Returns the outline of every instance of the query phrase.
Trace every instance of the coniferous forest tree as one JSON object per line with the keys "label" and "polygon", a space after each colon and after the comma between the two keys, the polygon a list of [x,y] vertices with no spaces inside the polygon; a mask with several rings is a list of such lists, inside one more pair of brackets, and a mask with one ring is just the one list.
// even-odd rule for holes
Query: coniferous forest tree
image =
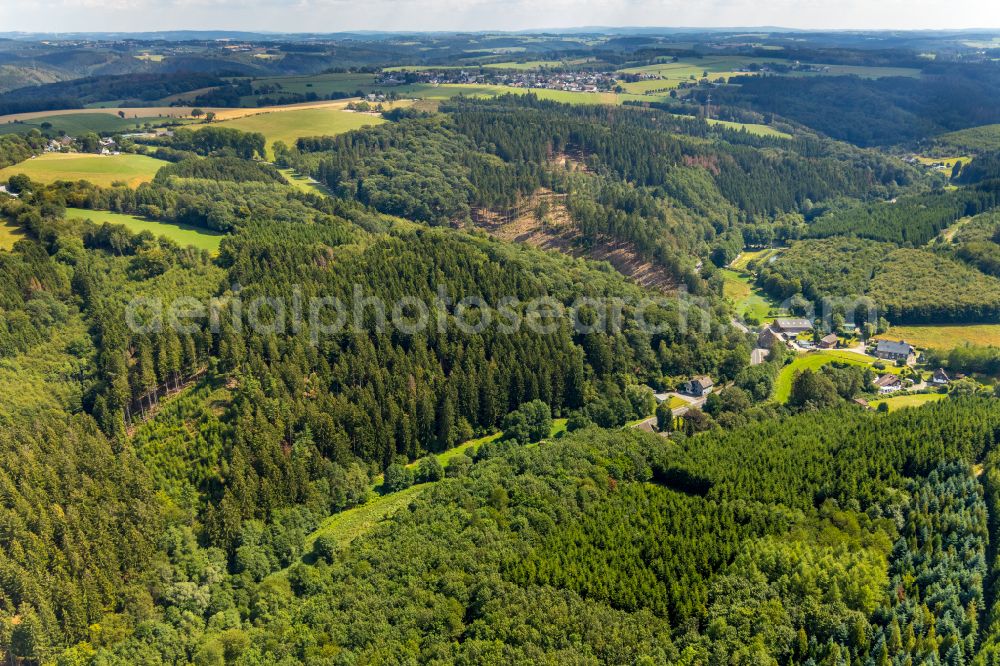
{"label": "coniferous forest tree", "polygon": [[[1000,662],[1000,348],[986,344],[920,350],[922,367],[900,368],[921,407],[867,409],[885,365],[838,349],[835,362],[799,371],[798,345],[766,344],[738,316],[763,301],[768,321],[830,298],[857,296],[894,325],[1000,322],[1000,246],[995,149],[946,157],[931,135],[994,118],[994,71],[954,43],[934,62],[920,56],[924,35],[902,50],[804,45],[684,45],[645,36],[588,40],[505,35],[503,47],[443,34],[406,44],[394,38],[272,40],[251,53],[236,40],[163,40],[168,71],[116,39],[108,72],[0,94],[2,109],[32,111],[99,103],[260,105],[371,94],[340,113],[372,113],[370,127],[277,141],[271,132],[242,132],[208,109],[121,136],[121,115],[95,146],[161,159],[157,173],[130,181],[38,180],[36,165],[75,149],[64,128],[95,120],[11,120],[0,145],[0,354],[0,661],[18,666],[449,664],[677,664],[685,666],[988,666]],[[527,94],[411,101],[407,96],[450,91],[437,77],[551,76],[594,76],[625,104],[567,104]],[[802,67],[799,58],[844,67],[910,69],[916,76],[841,76]],[[718,48],[742,57],[730,86],[710,62]],[[658,79],[682,57],[705,65],[683,82]],[[919,387],[938,366],[962,377],[945,389]],[[621,85],[661,83],[666,91],[652,103]],[[938,151],[958,167],[924,167],[916,150]],[[205,241],[201,249],[176,242],[178,228]],[[600,76],[607,66],[619,73],[614,92]],[[400,53],[446,70],[420,71]],[[968,93],[947,110],[935,99]],[[643,272],[667,276],[648,287]]]}

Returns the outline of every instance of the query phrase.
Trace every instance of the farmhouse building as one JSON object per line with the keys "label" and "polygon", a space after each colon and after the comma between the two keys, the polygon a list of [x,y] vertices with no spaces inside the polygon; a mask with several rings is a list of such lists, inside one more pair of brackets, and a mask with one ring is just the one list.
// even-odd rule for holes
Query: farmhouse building
{"label": "farmhouse building", "polygon": [[778,318],[776,321],[777,328],[785,335],[796,335],[800,333],[812,330],[812,324],[807,318]]}
{"label": "farmhouse building", "polygon": [[694,396],[704,396],[710,393],[714,385],[712,379],[707,376],[697,376],[684,383],[683,387],[683,391],[688,394]]}
{"label": "farmhouse building", "polygon": [[881,359],[897,361],[907,361],[914,352],[914,348],[903,341],[898,341],[880,340],[877,344],[875,352],[875,356]]}
{"label": "farmhouse building", "polygon": [[948,375],[943,368],[938,368],[933,374],[932,378],[930,383],[934,385],[941,386],[950,383],[950,379]]}
{"label": "farmhouse building", "polygon": [[786,341],[783,335],[772,327],[766,327],[759,333],[757,341],[757,347],[767,349],[771,349],[777,344],[782,344]]}
{"label": "farmhouse building", "polygon": [[873,382],[878,391],[883,394],[897,391],[902,388],[902,383],[899,377],[894,374],[886,374],[879,377]]}
{"label": "farmhouse building", "polygon": [[838,343],[839,339],[837,335],[832,333],[822,338],[817,345],[822,349],[831,349],[836,348]]}

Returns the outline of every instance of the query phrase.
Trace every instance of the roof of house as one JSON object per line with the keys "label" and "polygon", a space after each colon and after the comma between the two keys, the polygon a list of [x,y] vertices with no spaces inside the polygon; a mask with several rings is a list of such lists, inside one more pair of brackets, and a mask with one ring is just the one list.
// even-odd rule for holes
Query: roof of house
{"label": "roof of house", "polygon": [[784,337],[782,333],[770,326],[763,329],[758,336],[758,339],[784,341]]}
{"label": "roof of house", "polygon": [[692,382],[696,381],[700,383],[704,387],[713,385],[713,381],[710,377],[706,375],[696,376],[691,379]]}
{"label": "roof of house", "polygon": [[836,343],[839,339],[835,333],[831,333],[821,339],[822,342],[829,343]]}
{"label": "roof of house", "polygon": [[809,329],[812,328],[812,324],[807,318],[777,318],[775,321],[780,328],[805,328]]}
{"label": "roof of house", "polygon": [[873,383],[878,387],[883,388],[888,386],[892,386],[900,383],[900,379],[897,375],[893,374],[886,374],[877,378]]}
{"label": "roof of house", "polygon": [[896,354],[907,355],[913,352],[913,347],[903,341],[879,340],[876,347],[876,352]]}
{"label": "roof of house", "polygon": [[934,371],[933,376],[934,380],[940,380],[949,381],[949,376],[943,368],[939,368]]}

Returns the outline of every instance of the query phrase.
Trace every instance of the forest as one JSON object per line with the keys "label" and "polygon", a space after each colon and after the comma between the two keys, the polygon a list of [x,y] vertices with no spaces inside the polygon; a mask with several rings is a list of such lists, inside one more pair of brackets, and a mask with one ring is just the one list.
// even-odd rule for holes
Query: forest
{"label": "forest", "polygon": [[[880,317],[861,330],[864,340],[902,325],[1000,323],[1000,159],[985,143],[951,153],[941,134],[998,120],[996,51],[978,34],[832,33],[622,32],[603,34],[186,34],[0,40],[0,113],[103,106],[267,105],[363,94],[345,113],[385,113],[363,129],[276,141],[262,113],[260,133],[234,130],[207,108],[163,132],[85,132],[64,143],[57,127],[0,136],[0,168],[13,167],[0,201],[0,661],[16,666],[325,666],[355,664],[676,664],[682,666],[989,666],[1000,662],[1000,347],[985,342],[917,350],[915,368],[841,348],[812,353],[758,336],[776,317],[803,316],[826,298],[856,297],[833,320],[875,304]],[[83,156],[100,166],[132,153],[162,160],[148,182],[27,177],[16,168],[43,153],[70,163]],[[49,77],[18,89],[3,86],[11,66],[37,59]],[[186,233],[214,232],[204,250],[176,242],[178,224]],[[881,394],[876,380],[893,372],[903,379],[898,397]],[[938,367],[955,381],[929,384]],[[859,345],[848,328],[835,344]]]}

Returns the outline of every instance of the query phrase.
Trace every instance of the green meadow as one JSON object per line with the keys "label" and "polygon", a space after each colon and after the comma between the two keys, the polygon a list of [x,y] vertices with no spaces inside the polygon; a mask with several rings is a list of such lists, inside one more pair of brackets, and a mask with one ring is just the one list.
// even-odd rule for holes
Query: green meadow
{"label": "green meadow", "polygon": [[[134,131],[140,129],[147,123],[151,125],[162,124],[166,119],[155,116],[123,119],[116,115],[102,112],[94,113],[70,113],[62,115],[54,115],[0,124],[0,134],[24,134],[34,129],[57,133],[61,131],[70,136],[77,136],[86,132],[109,133]],[[43,128],[43,123],[48,124]]]}
{"label": "green meadow", "polygon": [[[274,91],[265,95],[275,97],[284,94],[301,94],[316,93],[320,98],[327,99],[334,93],[351,95],[360,89],[366,90],[371,88],[375,78],[375,74],[365,73],[349,73],[331,73],[306,76],[266,77],[253,79],[252,84],[255,90],[271,87]],[[254,102],[258,96],[252,95],[243,98],[242,102],[249,103]]]}
{"label": "green meadow", "polygon": [[87,180],[96,185],[107,187],[116,182],[124,182],[133,187],[152,180],[154,175],[166,162],[142,155],[131,154],[111,155],[99,155],[84,153],[46,153],[0,170],[0,181],[4,182],[11,176],[17,174],[25,174],[33,180],[47,184],[60,180],[67,181]]}
{"label": "green meadow", "polygon": [[723,268],[720,272],[723,277],[723,292],[726,299],[732,303],[738,316],[742,318],[751,318],[763,322],[769,319],[768,315],[774,306],[764,293],[754,285],[751,277],[746,274]]}
{"label": "green meadow", "polygon": [[883,403],[887,404],[889,411],[895,411],[902,408],[911,407],[917,407],[946,398],[948,394],[934,393],[924,393],[922,394],[917,394],[897,396],[871,401],[869,404],[872,408],[876,408]]}
{"label": "green meadow", "polygon": [[16,242],[25,236],[24,230],[20,227],[6,220],[0,219],[0,250],[10,250]]}
{"label": "green meadow", "polygon": [[[282,141],[288,145],[293,145],[298,138],[310,136],[334,135],[385,122],[380,116],[370,114],[347,111],[340,108],[328,108],[320,107],[264,112],[235,119],[212,123],[212,126],[222,126],[248,132],[260,132],[266,137],[269,157],[273,156],[272,147],[276,141]],[[195,125],[192,129],[198,129],[209,125]]]}
{"label": "green meadow", "polygon": [[199,249],[207,250],[217,254],[223,234],[191,226],[150,220],[135,216],[107,211],[103,211],[73,208],[66,208],[66,219],[78,218],[90,220],[96,224],[111,223],[125,226],[134,233],[140,233],[148,231],[157,237],[165,236],[182,246],[193,246]]}
{"label": "green meadow", "polygon": [[815,371],[825,365],[835,362],[845,363],[860,366],[870,366],[875,361],[854,352],[834,350],[809,352],[795,357],[793,361],[782,368],[775,382],[774,398],[777,402],[784,403],[788,401],[790,397],[794,375],[807,369]]}

